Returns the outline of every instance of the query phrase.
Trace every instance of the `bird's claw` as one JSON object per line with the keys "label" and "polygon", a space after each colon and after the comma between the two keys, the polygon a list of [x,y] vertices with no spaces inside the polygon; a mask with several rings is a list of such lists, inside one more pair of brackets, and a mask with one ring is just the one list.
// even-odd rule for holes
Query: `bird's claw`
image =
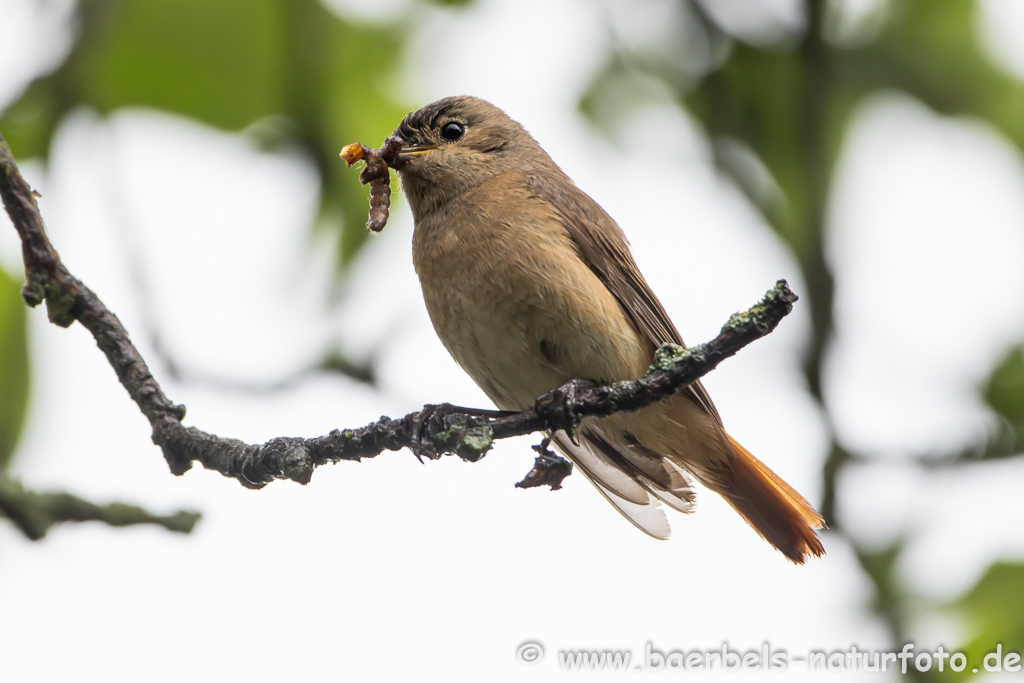
{"label": "bird's claw", "polygon": [[422,464],[424,457],[432,460],[440,458],[428,434],[439,428],[443,428],[443,419],[446,414],[450,414],[455,406],[445,403],[440,404],[427,404],[411,418],[409,426],[410,438],[410,450]]}
{"label": "bird's claw", "polygon": [[428,404],[410,418],[407,427],[410,434],[410,449],[422,464],[424,457],[433,460],[438,459],[445,451],[439,451],[431,436],[447,430],[450,425],[446,423],[445,418],[452,415],[493,418],[513,415],[515,411],[494,410],[462,407],[446,403],[440,404]]}
{"label": "bird's claw", "polygon": [[593,382],[582,380],[571,380],[539,397],[535,403],[535,409],[552,431],[563,430],[574,445],[579,446],[575,433],[581,421],[575,409],[575,405],[580,391],[594,385]]}

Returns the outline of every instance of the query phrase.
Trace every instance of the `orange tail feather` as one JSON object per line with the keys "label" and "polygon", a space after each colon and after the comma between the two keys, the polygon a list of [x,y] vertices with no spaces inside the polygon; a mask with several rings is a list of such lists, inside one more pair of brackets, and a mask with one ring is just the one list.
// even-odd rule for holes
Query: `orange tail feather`
{"label": "orange tail feather", "polygon": [[802,565],[809,555],[820,556],[825,552],[820,539],[814,530],[824,527],[824,520],[803,497],[732,438],[728,437],[736,455],[730,462],[732,470],[717,478],[714,487],[755,531],[793,562]]}

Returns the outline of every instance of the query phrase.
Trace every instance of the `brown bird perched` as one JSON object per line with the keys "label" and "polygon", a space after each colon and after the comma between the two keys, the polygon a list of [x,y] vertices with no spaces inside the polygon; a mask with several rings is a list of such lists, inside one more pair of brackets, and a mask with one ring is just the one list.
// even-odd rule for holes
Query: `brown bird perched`
{"label": "brown bird perched", "polygon": [[[409,113],[394,132],[405,144],[395,164],[414,217],[413,258],[431,321],[445,348],[501,410],[530,408],[540,396],[573,378],[605,383],[635,379],[644,375],[659,344],[683,344],[681,336],[636,266],[620,227],[593,199],[576,187],[524,128],[490,103],[471,97],[449,97]],[[578,445],[561,431],[552,441],[629,521],[655,538],[667,539],[671,531],[660,502],[684,513],[692,510],[695,498],[692,478],[720,494],[761,536],[796,564],[825,552],[815,531],[824,521],[800,495],[726,433],[716,407],[698,381],[680,394],[636,412],[584,420],[577,433]]]}

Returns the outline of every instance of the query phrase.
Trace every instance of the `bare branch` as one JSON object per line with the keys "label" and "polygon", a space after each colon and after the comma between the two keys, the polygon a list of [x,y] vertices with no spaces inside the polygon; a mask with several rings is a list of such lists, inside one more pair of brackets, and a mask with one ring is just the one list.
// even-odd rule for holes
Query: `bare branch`
{"label": "bare branch", "polygon": [[[181,425],[186,409],[167,399],[119,321],[86,286],[70,275],[47,238],[32,191],[20,175],[10,150],[0,137],[0,194],[22,241],[28,280],[23,295],[32,307],[46,300],[51,321],[66,327],[77,319],[92,333],[121,382],[151,424],[154,442],[161,447],[172,473],[183,474],[195,462],[256,489],[278,478],[307,483],[316,467],[327,463],[373,457],[384,451],[414,448],[418,454],[433,457],[453,453],[470,462],[480,459],[498,439],[538,432],[573,431],[583,418],[637,410],[683,389],[747,344],[770,333],[798,299],[781,279],[753,309],[734,315],[712,342],[686,349],[670,344],[660,348],[646,376],[636,381],[600,386],[574,380],[540,398],[534,409],[512,414],[497,414],[446,406],[431,406],[397,420],[385,417],[362,428],[338,430],[317,438],[279,437],[257,446]],[[543,484],[561,483],[548,473],[538,473]]]}
{"label": "bare branch", "polygon": [[111,526],[123,526],[149,524],[161,526],[168,530],[183,533],[190,533],[200,518],[200,513],[183,511],[167,516],[155,515],[139,507],[120,503],[99,505],[65,492],[39,492],[27,490],[18,482],[4,475],[0,475],[0,511],[31,540],[40,540],[55,524],[67,522],[99,521]]}

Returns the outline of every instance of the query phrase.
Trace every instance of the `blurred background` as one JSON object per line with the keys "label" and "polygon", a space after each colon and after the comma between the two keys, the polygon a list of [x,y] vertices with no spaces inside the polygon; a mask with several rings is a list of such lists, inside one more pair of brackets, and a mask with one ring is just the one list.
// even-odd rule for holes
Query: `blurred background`
{"label": "blurred background", "polygon": [[[96,522],[56,526],[39,542],[0,519],[0,657],[3,681],[480,680],[561,679],[556,652],[572,648],[629,650],[770,649],[790,653],[900,650],[965,652],[968,678],[990,650],[1024,651],[1024,165],[1024,4],[1013,0],[519,0],[1,0],[0,129],[40,198],[50,236],[68,266],[120,317],[171,399],[188,405],[187,424],[254,443],[282,435],[314,436],[415,410],[428,402],[488,405],[433,336],[410,260],[411,216],[398,191],[385,232],[366,234],[367,190],[336,156],[347,142],[378,146],[408,111],[447,94],[473,94],[492,101],[525,125],[568,174],[620,222],[648,279],[690,344],[711,339],[730,314],[753,304],[779,277],[788,279],[802,301],[776,331],[704,379],[731,433],[818,506],[828,521],[825,558],[794,568],[749,530],[724,502],[705,491],[693,517],[673,516],[674,539],[657,543],[624,522],[580,476],[557,492],[513,488],[532,465],[534,437],[503,441],[479,464],[449,458],[422,466],[406,451],[319,469],[306,488],[284,481],[255,492],[203,469],[170,476],[145,422],[82,326],[61,330],[21,303],[21,249],[5,215],[0,229],[0,491],[67,492],[96,503],[126,502],[158,514],[197,509],[203,521],[187,536],[149,525],[115,528]],[[528,668],[515,659],[522,643],[541,642],[548,656]],[[848,679],[899,676],[859,671]]]}

